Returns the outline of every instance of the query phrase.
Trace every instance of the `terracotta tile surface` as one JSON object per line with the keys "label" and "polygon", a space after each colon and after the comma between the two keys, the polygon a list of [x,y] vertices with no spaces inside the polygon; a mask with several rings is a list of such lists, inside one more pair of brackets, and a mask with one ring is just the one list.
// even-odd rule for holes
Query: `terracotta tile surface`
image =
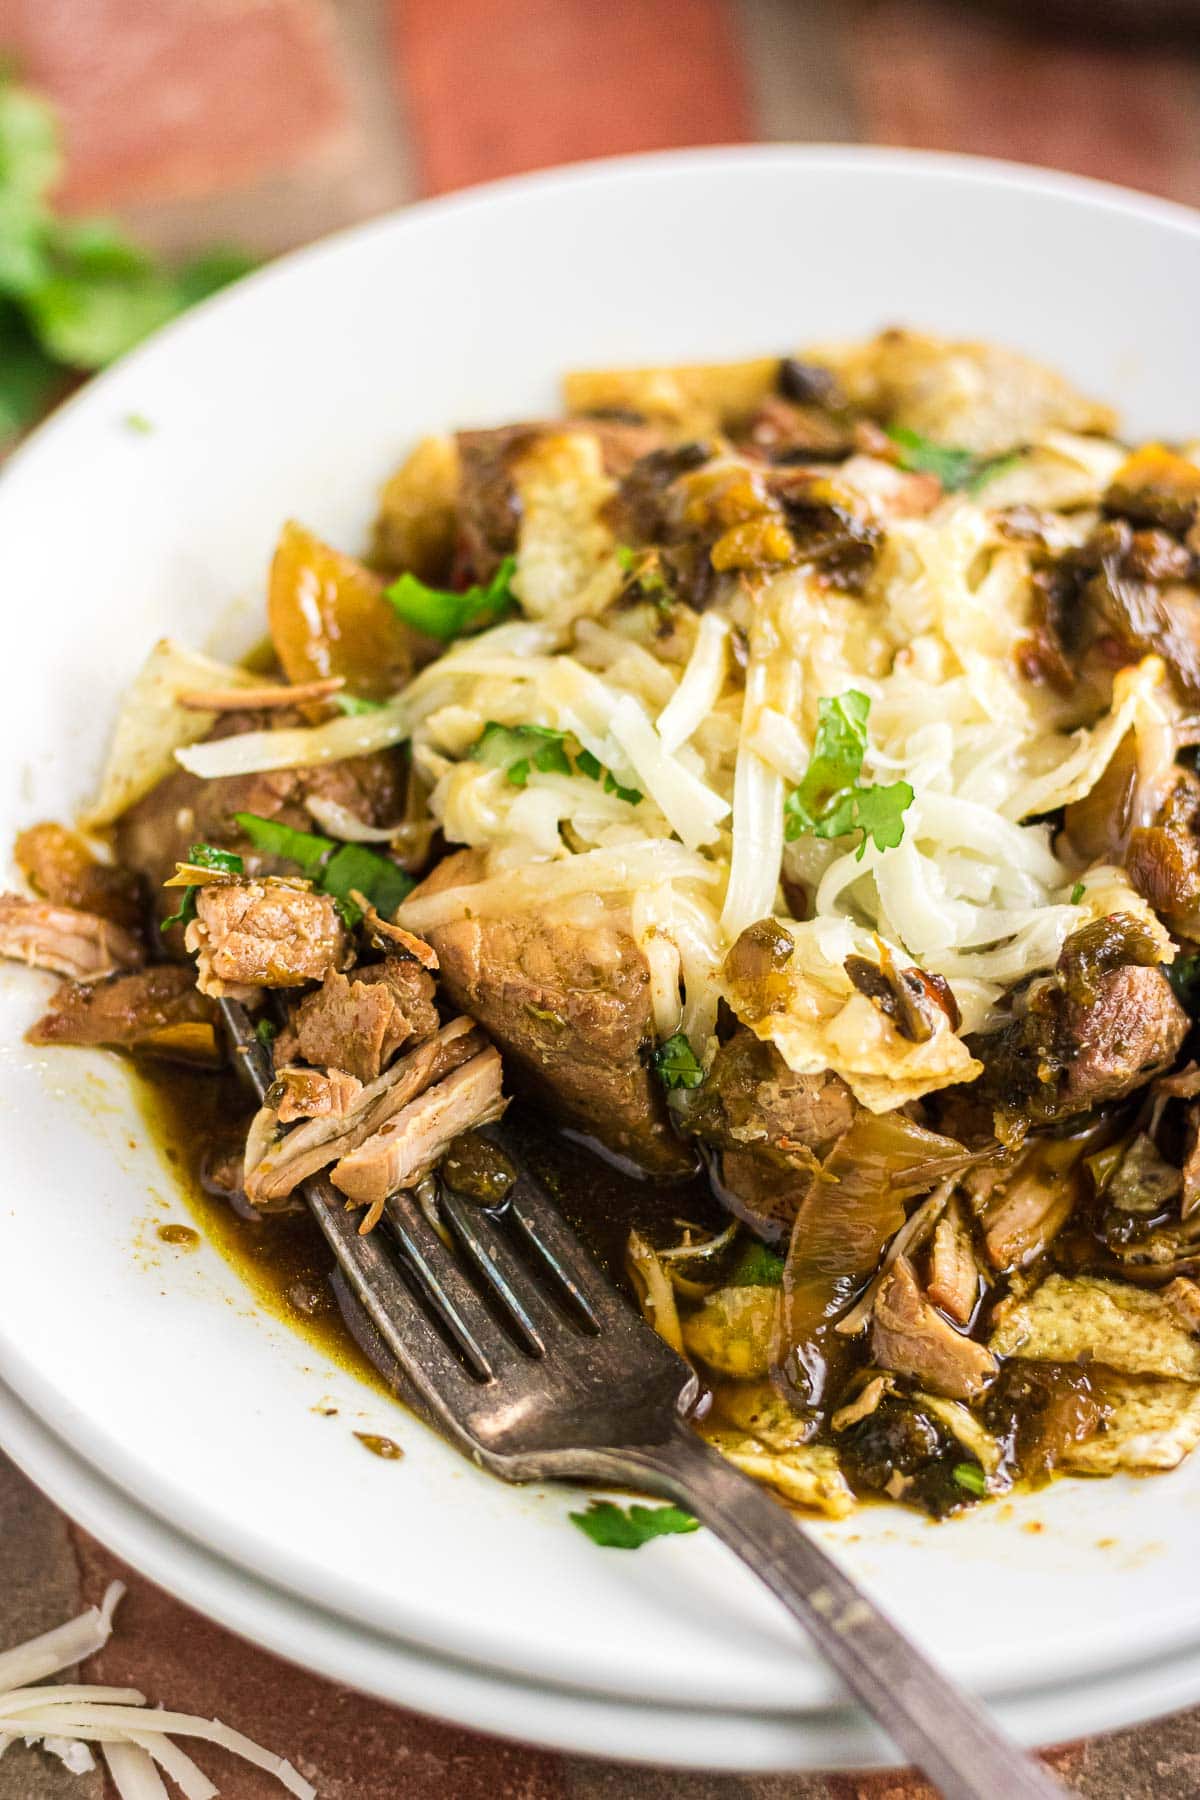
{"label": "terracotta tile surface", "polygon": [[74,205],[111,205],[168,194],[207,192],[295,163],[329,146],[347,126],[346,90],[335,53],[334,16],[326,0],[5,0],[0,18],[4,47],[18,58],[23,72],[58,101],[65,119],[70,157],[64,200]]}
{"label": "terracotta tile surface", "polygon": [[734,12],[721,0],[614,0],[598,7],[593,0],[395,0],[394,37],[399,82],[409,106],[423,188],[432,193],[530,168],[604,154],[747,139],[753,129]]}
{"label": "terracotta tile surface", "polygon": [[850,61],[867,137],[875,141],[1000,156],[1109,179],[1192,203],[1200,199],[1200,66],[1194,53],[1164,45],[1139,47],[1116,41],[1088,42],[1067,34],[1047,36],[1038,32],[1035,8],[1027,8],[1028,25],[992,19],[967,6],[928,0],[867,0],[853,29]]}

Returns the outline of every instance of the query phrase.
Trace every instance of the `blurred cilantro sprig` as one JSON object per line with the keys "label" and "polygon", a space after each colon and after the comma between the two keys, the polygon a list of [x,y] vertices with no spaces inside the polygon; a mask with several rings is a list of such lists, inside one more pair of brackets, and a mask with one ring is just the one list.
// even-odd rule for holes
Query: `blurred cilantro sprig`
{"label": "blurred cilantro sprig", "polygon": [[64,167],[57,113],[46,100],[0,72],[0,443],[33,421],[74,373],[86,373],[105,366],[175,314],[247,272],[253,261],[237,249],[214,249],[182,267],[170,269],[127,237],[116,223],[105,219],[67,219],[57,216],[50,197]]}

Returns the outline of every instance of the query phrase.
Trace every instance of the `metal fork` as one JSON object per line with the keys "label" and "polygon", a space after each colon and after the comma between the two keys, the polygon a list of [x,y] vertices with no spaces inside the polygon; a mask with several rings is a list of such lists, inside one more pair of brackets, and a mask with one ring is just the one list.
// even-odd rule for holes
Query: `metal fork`
{"label": "metal fork", "polygon": [[[502,1209],[493,1212],[442,1185],[439,1211],[453,1251],[406,1193],[387,1200],[384,1231],[361,1237],[341,1195],[320,1175],[301,1190],[356,1298],[428,1414],[471,1460],[506,1480],[571,1479],[644,1489],[684,1506],[720,1537],[786,1605],[875,1720],[950,1800],[1036,1800],[1065,1792],[1054,1778],[1007,1739],[982,1707],[941,1673],[784,1507],[702,1441],[685,1421],[698,1393],[697,1377],[613,1287],[565,1222],[544,1189],[513,1157],[520,1174]],[[235,1058],[260,1100],[273,1077],[271,1061],[240,1003],[220,1001]]]}

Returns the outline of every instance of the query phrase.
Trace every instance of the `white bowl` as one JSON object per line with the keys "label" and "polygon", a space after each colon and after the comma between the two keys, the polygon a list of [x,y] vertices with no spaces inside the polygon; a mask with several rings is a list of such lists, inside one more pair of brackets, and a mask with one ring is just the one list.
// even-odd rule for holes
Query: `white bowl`
{"label": "white bowl", "polygon": [[[434,428],[528,416],[554,405],[556,376],[571,365],[732,357],[902,322],[1009,343],[1043,357],[1124,410],[1133,431],[1181,437],[1200,431],[1200,403],[1190,382],[1200,231],[1193,214],[1094,184],[960,159],[875,151],[759,149],[649,158],[522,180],[405,212],[290,258],[195,312],[85,391],[42,430],[0,477],[0,575],[10,635],[0,839],[41,816],[68,817],[90,791],[120,688],[164,630],[221,653],[260,635],[263,574],[280,521],[293,514],[349,548],[363,540],[377,486],[414,436]],[[869,1741],[844,1721],[832,1738],[822,1725],[841,1694],[772,1601],[713,1539],[663,1540],[631,1558],[599,1552],[566,1522],[570,1492],[505,1489],[264,1314],[211,1247],[181,1256],[149,1228],[180,1207],[115,1060],[75,1050],[33,1054],[20,1041],[50,982],[19,969],[0,976],[0,1041],[8,1046],[0,1128],[7,1191],[0,1205],[0,1378],[60,1455],[33,1449],[0,1407],[0,1434],[65,1504],[89,1511],[89,1482],[126,1499],[125,1552],[170,1583],[206,1598],[185,1567],[199,1555],[269,1598],[238,1616],[239,1627],[398,1701],[443,1705],[413,1666],[471,1664],[475,1677],[443,1701],[458,1718],[568,1745],[736,1767],[858,1756]],[[1200,1464],[1156,1480],[1066,1483],[939,1528],[886,1508],[819,1530],[923,1642],[1026,1732],[1052,1738],[1200,1697],[1200,1592],[1186,1576],[1200,1512]],[[365,1456],[351,1429],[386,1430],[406,1447],[401,1464]],[[670,1723],[692,1707],[711,1713],[702,1754]],[[356,1660],[344,1646],[368,1642],[396,1653]],[[1169,1695],[1148,1671],[1174,1658]],[[311,1627],[299,1636],[282,1622],[300,1606]]]}

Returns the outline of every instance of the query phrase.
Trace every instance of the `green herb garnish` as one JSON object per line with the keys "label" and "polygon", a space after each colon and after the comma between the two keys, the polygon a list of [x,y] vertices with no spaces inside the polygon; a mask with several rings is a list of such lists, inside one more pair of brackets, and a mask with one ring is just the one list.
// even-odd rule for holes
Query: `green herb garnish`
{"label": "green herb garnish", "polygon": [[[188,861],[193,866],[239,877],[244,871],[244,862],[242,856],[208,844],[192,844],[189,850]],[[198,883],[185,887],[178,911],[161,922],[160,931],[164,932],[176,923],[186,927],[196,916],[196,896],[199,890]]]}
{"label": "green herb garnish", "polygon": [[1176,957],[1173,962],[1160,965],[1178,1000],[1192,1018],[1200,1015],[1200,954],[1188,957]]}
{"label": "green herb garnish", "polygon": [[508,781],[518,787],[525,787],[532,772],[569,774],[578,773],[602,783],[604,792],[614,794],[628,804],[637,805],[643,798],[642,791],[621,785],[590,751],[582,749],[569,754],[566,748],[567,733],[549,728],[530,725],[506,726],[490,720],[468,753],[469,757],[493,768],[504,770]]}
{"label": "green herb garnish", "polygon": [[345,922],[352,927],[361,918],[361,911],[351,897],[351,889],[360,892],[384,918],[390,918],[412,888],[415,880],[388,858],[359,844],[339,844],[336,840],[302,831],[251,813],[237,813],[234,821],[258,852],[297,863],[303,876],[334,899]]}
{"label": "green herb garnish", "polygon": [[669,1090],[697,1088],[704,1079],[703,1069],[685,1034],[681,1030],[665,1040],[652,1051],[649,1061],[663,1085]]}
{"label": "green herb garnish", "polygon": [[887,434],[897,448],[899,466],[909,472],[933,474],[947,492],[966,491],[973,496],[992,478],[1019,462],[1019,453],[1010,452],[986,458],[970,450],[939,444],[908,428],[888,427]]}
{"label": "green herb garnish", "polygon": [[758,1287],[773,1287],[781,1285],[784,1271],[784,1258],[757,1241],[750,1241],[744,1245],[729,1277],[729,1284],[733,1286]]}
{"label": "green herb garnish", "polygon": [[171,270],[125,236],[118,226],[104,219],[72,220],[58,218],[49,198],[62,169],[61,135],[55,110],[38,95],[0,75],[0,437],[8,437],[33,421],[72,371],[90,371],[111,362],[148,333],[198,300],[248,271],[252,262],[237,250],[211,252],[183,268]]}
{"label": "green herb garnish", "polygon": [[351,897],[351,891],[356,890],[367,899],[383,919],[389,920],[415,885],[414,879],[389,859],[359,844],[344,844],[336,849],[324,868],[318,885],[346,908],[351,915],[349,923],[356,924],[361,915],[358,907]]}
{"label": "green herb garnish", "polygon": [[470,757],[492,768],[504,770],[508,781],[518,787],[526,787],[531,771],[571,775],[571,765],[564,747],[565,733],[553,729],[529,725],[510,727],[490,720],[469,753]]}
{"label": "green herb garnish", "polygon": [[879,850],[895,847],[903,840],[904,814],[913,801],[913,790],[906,781],[883,786],[858,783],[867,745],[866,723],[871,703],[868,696],[854,689],[834,698],[821,698],[818,707],[818,726],[812,754],[803,781],[785,800],[785,835],[789,841],[807,833],[822,839],[834,839],[858,830],[862,835],[856,855],[861,861],[870,838]]}
{"label": "green herb garnish", "polygon": [[333,703],[344,715],[354,717],[369,715],[382,710],[382,703],[349,695],[339,692],[330,697]]}
{"label": "green herb garnish", "polygon": [[257,1022],[255,1028],[255,1035],[261,1045],[267,1048],[271,1046],[278,1034],[278,1027],[272,1019],[264,1017]]}
{"label": "green herb garnish", "polygon": [[976,1497],[984,1497],[987,1492],[986,1476],[982,1468],[976,1463],[960,1463],[953,1466],[952,1477],[957,1486]]}
{"label": "green herb garnish", "polygon": [[1077,905],[1081,902],[1086,892],[1085,884],[1080,880],[1073,886],[1070,897],[1070,905]]}
{"label": "green herb garnish", "polygon": [[672,1505],[652,1507],[636,1504],[624,1509],[610,1501],[592,1500],[586,1511],[568,1513],[569,1519],[597,1545],[632,1550],[659,1536],[690,1533],[699,1529],[699,1521],[680,1508]]}
{"label": "green herb garnish", "polygon": [[442,640],[449,640],[491,624],[517,605],[510,585],[516,570],[516,559],[510,556],[505,559],[486,586],[474,586],[462,592],[431,587],[410,572],[403,573],[384,592],[401,619],[418,631]]}

